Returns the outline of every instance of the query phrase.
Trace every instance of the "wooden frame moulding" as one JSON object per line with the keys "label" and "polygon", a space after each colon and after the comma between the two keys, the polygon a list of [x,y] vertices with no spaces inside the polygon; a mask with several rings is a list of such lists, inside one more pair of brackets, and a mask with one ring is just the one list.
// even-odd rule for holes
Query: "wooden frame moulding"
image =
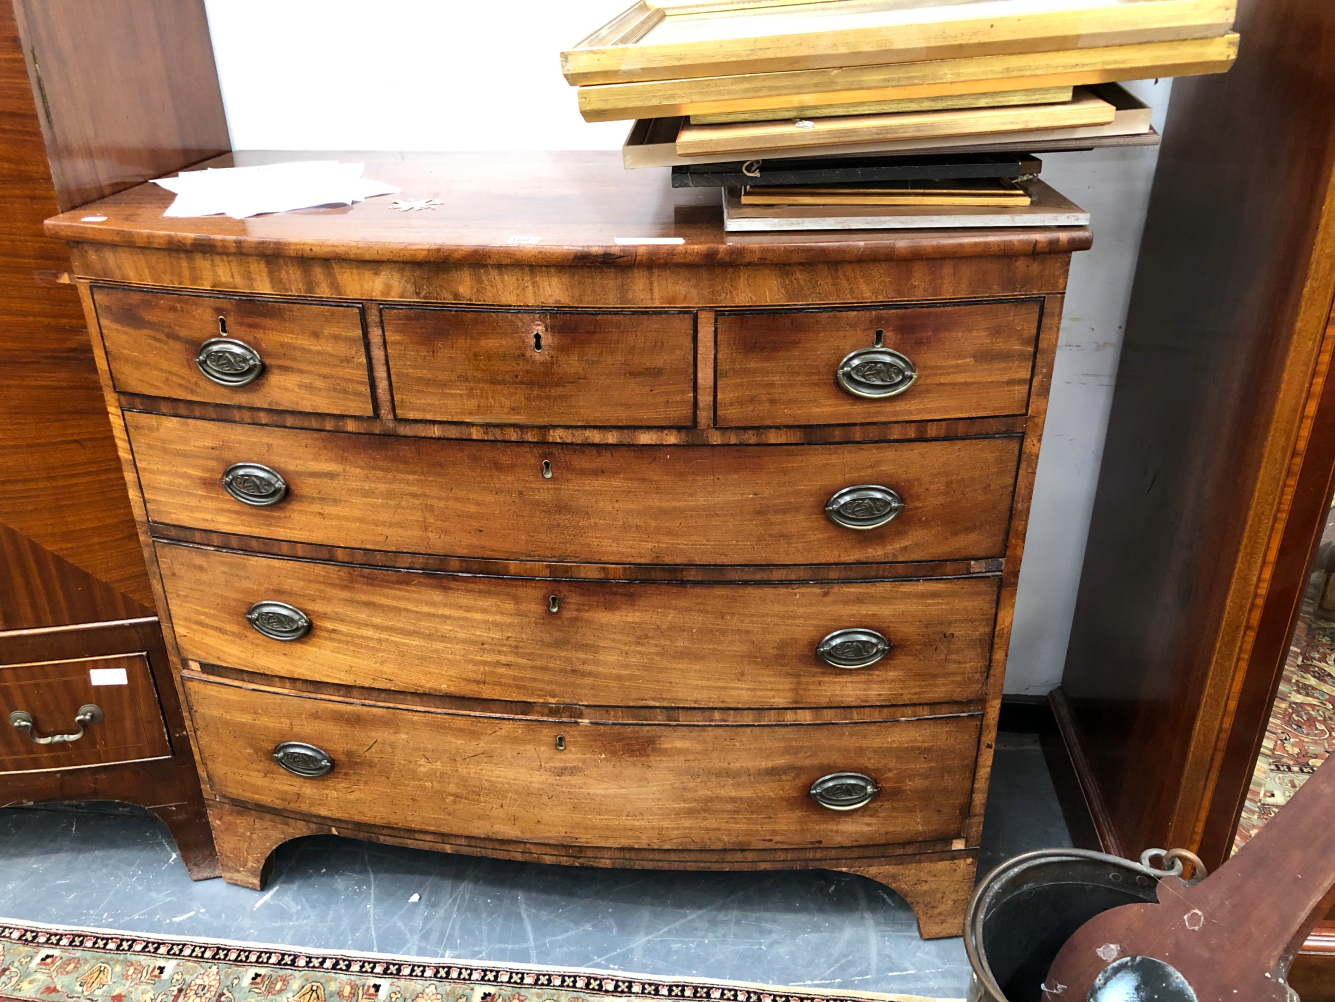
{"label": "wooden frame moulding", "polygon": [[[1013,2],[1000,12],[990,9],[985,17],[969,17],[960,6],[918,9],[907,14],[899,3],[862,3],[850,12],[842,4],[808,3],[771,11],[737,8],[769,6],[765,4],[718,4],[723,10],[685,10],[651,1],[634,5],[561,54],[563,75],[573,85],[688,78],[1004,54],[1101,47],[1215,36],[1225,33],[1234,22],[1234,0],[1157,0],[1151,3],[1093,2],[1080,9],[1034,2]],[[706,30],[694,40],[689,37],[691,24],[699,24]],[[675,41],[656,39],[670,28]]]}

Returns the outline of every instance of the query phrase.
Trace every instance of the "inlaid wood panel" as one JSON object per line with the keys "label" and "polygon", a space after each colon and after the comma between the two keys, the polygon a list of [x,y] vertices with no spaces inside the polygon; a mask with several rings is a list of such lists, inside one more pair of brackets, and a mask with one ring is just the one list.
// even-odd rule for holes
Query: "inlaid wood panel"
{"label": "inlaid wood panel", "polygon": [[[569,845],[652,848],[748,849],[880,844],[956,837],[963,828],[979,731],[978,715],[842,724],[611,724],[477,715],[310,696],[213,681],[187,672],[184,687],[205,772],[216,796],[326,818],[410,826],[423,831]],[[866,808],[833,812],[816,804],[807,793],[812,782],[826,774],[850,771],[866,773],[882,790]],[[333,758],[333,771],[315,780],[292,775],[275,763],[271,752],[286,740],[313,744]]]}
{"label": "inlaid wood panel", "polygon": [[397,418],[486,423],[615,426],[689,426],[694,420],[694,315],[689,313],[537,313],[390,308],[381,310]]}
{"label": "inlaid wood panel", "polygon": [[[166,756],[172,754],[147,658],[141,653],[26,664],[0,665],[0,772],[76,767]],[[89,725],[79,740],[41,745],[10,725],[8,718],[12,711],[26,711],[32,715],[37,737],[78,732],[75,720],[82,705],[98,705],[105,713],[104,720]]]}
{"label": "inlaid wood panel", "polygon": [[[979,417],[1023,413],[1026,409],[1042,304],[1030,301],[916,308],[717,314],[717,422],[720,427],[862,423]],[[859,397],[842,388],[835,379],[842,361],[853,352],[882,346],[909,359],[918,378],[903,393],[877,398]]]}
{"label": "inlaid wood panel", "polygon": [[[349,415],[374,414],[360,308],[356,306],[201,296],[95,285],[91,291],[115,389],[121,392],[243,406]],[[264,365],[260,376],[246,385],[223,386],[207,378],[195,361],[204,343],[221,338],[238,341],[258,353]]]}
{"label": "inlaid wood panel", "polygon": [[[287,677],[376,688],[494,699],[576,704],[734,707],[879,705],[979,699],[982,695],[999,583],[997,576],[929,581],[727,585],[559,581],[406,572],[256,556],[159,542],[156,548],[180,653],[187,659]],[[814,653],[822,638],[838,629],[874,629],[889,639],[892,650],[876,664],[860,669],[833,668]],[[280,601],[300,609],[313,623],[307,636],[294,641],[271,640],[250,626],[245,613],[259,601]]]}
{"label": "inlaid wood panel", "polygon": [[[222,423],[129,412],[126,422],[150,521],[292,541],[462,556],[631,563],[778,564],[983,558],[1003,553],[1021,439],[1015,437],[816,446],[686,447],[542,445],[342,434]],[[905,506],[897,519],[878,529],[858,530],[835,525],[824,513],[829,498],[845,487],[879,483],[901,494]],[[253,507],[229,497],[220,483],[225,470],[237,463],[262,464],[283,476],[289,496],[270,507]]]}

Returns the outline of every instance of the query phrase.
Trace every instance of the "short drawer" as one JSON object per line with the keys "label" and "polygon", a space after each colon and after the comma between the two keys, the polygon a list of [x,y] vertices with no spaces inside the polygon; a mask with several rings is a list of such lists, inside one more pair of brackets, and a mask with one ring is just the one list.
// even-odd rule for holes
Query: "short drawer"
{"label": "short drawer", "polygon": [[[490,716],[360,702],[220,682],[186,673],[185,692],[204,769],[215,796],[307,815],[470,837],[588,846],[691,849],[766,849],[870,845],[960,837],[971,791],[980,722],[977,715],[829,724],[640,724]],[[841,772],[867,776],[880,791],[862,808],[836,811],[819,805],[808,792],[816,781]],[[275,752],[297,770],[327,773],[314,777],[292,774],[275,761]],[[288,742],[313,746],[317,753],[279,747]]]}
{"label": "short drawer", "polygon": [[[413,572],[309,562],[161,543],[156,548],[177,641],[184,658],[279,676],[377,688],[529,702],[628,705],[755,707],[877,705],[957,701],[983,698],[998,588],[997,578],[813,584],[696,584],[533,580]],[[276,630],[259,620],[267,611],[278,616]]]}
{"label": "short drawer", "polygon": [[360,306],[334,305],[189,295],[113,287],[93,287],[93,300],[114,386],[120,392],[240,406],[347,415],[373,415],[373,409]]}
{"label": "short drawer", "polygon": [[[0,773],[79,767],[167,756],[171,751],[149,664],[143,654],[136,653],[116,656],[0,666]],[[80,726],[80,711],[89,706],[97,708]]]}
{"label": "short drawer", "polygon": [[[488,558],[670,564],[791,564],[986,558],[1003,555],[1020,445],[1019,437],[808,446],[598,446],[487,442],[331,433],[126,413],[127,426],[150,521],[217,531],[338,546]],[[888,490],[903,500],[898,516],[877,528],[857,529],[834,523],[827,510],[887,519],[896,509]],[[847,492],[865,484],[877,490],[865,503]],[[224,490],[224,475],[237,492],[263,504],[243,503]]]}
{"label": "short drawer", "polygon": [[689,313],[528,313],[418,308],[382,308],[383,321],[397,418],[500,424],[595,426],[690,426],[694,420],[694,315]]}
{"label": "short drawer", "polygon": [[1038,301],[905,308],[721,313],[716,317],[717,423],[721,427],[818,425],[965,418],[1025,413],[1041,312]]}

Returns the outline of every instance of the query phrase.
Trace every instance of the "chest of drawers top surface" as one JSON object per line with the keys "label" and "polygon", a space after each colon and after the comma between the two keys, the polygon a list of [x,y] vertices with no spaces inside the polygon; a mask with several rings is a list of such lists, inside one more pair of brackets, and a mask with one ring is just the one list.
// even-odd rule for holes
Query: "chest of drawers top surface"
{"label": "chest of drawers top surface", "polygon": [[[722,231],[719,189],[671,188],[667,169],[624,170],[616,152],[412,153],[241,152],[217,158],[199,167],[249,166],[300,159],[334,159],[365,163],[364,176],[402,187],[402,195],[375,197],[349,207],[319,208],[235,220],[228,217],[166,218],[161,214],[175,196],[155,185],[144,185],[47,220],[47,234],[78,244],[113,244],[147,249],[340,260],[594,266],[803,264],[947,258],[1043,256],[1087,249],[1092,237],[1084,227],[796,234],[733,234]],[[391,208],[395,199],[438,199],[436,208],[402,211]]]}

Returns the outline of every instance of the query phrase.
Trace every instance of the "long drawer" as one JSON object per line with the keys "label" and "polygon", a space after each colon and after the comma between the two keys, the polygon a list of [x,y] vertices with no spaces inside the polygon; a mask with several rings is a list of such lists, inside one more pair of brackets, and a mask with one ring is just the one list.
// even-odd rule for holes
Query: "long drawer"
{"label": "long drawer", "polygon": [[[159,543],[156,550],[177,640],[184,658],[281,676],[378,688],[507,700],[612,705],[747,707],[876,705],[982,699],[998,590],[998,578],[818,584],[682,584],[536,580],[423,573],[309,562]],[[267,611],[296,623],[295,630],[272,629],[258,619]]]}
{"label": "long drawer", "polygon": [[[835,724],[639,724],[475,715],[294,694],[215,681],[187,672],[183,685],[208,783],[219,797],[327,818],[473,837],[588,846],[693,849],[769,849],[870,845],[957,838],[967,814],[980,722],[978,715]],[[814,782],[842,772],[866,776],[880,792],[858,809],[834,810],[819,805],[809,793]],[[295,775],[279,764],[275,756],[303,773],[331,770],[317,777]]]}
{"label": "long drawer", "polygon": [[[127,413],[127,427],[150,521],[239,534],[338,546],[487,558],[669,564],[789,564],[986,558],[1003,554],[1020,447],[1019,437],[856,444],[761,446],[596,446],[466,441],[321,432]],[[892,505],[887,489],[903,500],[898,516],[878,528],[860,529],[835,523],[827,507],[846,520],[865,514],[878,518]],[[845,492],[868,484],[877,489],[865,504]],[[223,483],[226,474],[236,492],[261,506],[230,496]]]}

